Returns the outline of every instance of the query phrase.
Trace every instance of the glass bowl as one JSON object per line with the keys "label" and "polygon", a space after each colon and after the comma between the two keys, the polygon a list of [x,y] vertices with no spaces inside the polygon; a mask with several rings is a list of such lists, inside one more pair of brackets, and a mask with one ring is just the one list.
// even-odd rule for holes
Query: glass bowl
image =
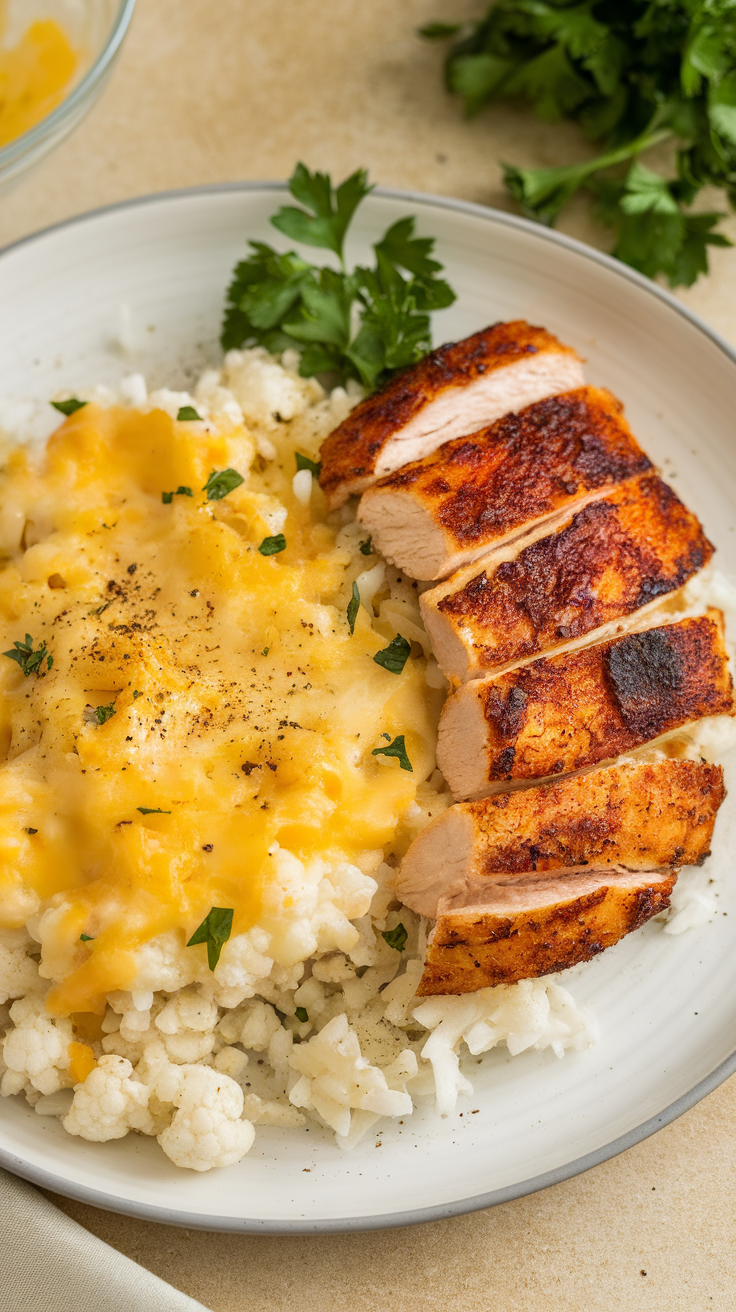
{"label": "glass bowl", "polygon": [[65,98],[40,122],[0,149],[0,193],[13,185],[57,146],[77,125],[90,108],[101,91],[111,71],[130,23],[136,0],[30,0],[12,1],[7,7],[8,27],[13,23],[13,8],[19,11],[23,28],[37,19],[54,18],[62,25],[73,45],[83,51],[79,69]]}

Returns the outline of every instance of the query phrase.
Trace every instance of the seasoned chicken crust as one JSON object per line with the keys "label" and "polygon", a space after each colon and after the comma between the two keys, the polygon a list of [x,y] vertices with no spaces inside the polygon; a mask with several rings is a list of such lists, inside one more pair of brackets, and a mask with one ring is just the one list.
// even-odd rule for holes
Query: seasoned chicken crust
{"label": "seasoned chicken crust", "polygon": [[545,881],[521,881],[495,886],[483,904],[447,911],[441,903],[437,922],[428,944],[424,971],[417,991],[418,995],[457,994],[559,971],[591,959],[668,907],[677,876],[673,872],[635,876],[628,872],[588,871]]}
{"label": "seasoned chicken crust", "polygon": [[444,442],[474,431],[508,413],[554,393],[582,386],[583,380],[580,356],[544,329],[519,320],[491,326],[463,340],[441,346],[390,380],[385,386],[360,402],[322,444],[320,484],[333,508],[342,504],[349,496],[362,491],[381,476],[430,453]]}
{"label": "seasoned chicken crust", "polygon": [[609,642],[535,661],[493,678],[468,682],[448,698],[439,723],[437,761],[456,799],[497,791],[504,781],[540,778],[582,769],[633,750],[660,736],[707,715],[734,714],[733,688],[724,641],[722,612],[712,609],[704,616],[621,636]]}
{"label": "seasoned chicken crust", "polygon": [[655,473],[646,473],[577,511],[562,526],[526,546],[522,544],[478,560],[422,596],[421,610],[438,663],[448,678],[463,681],[507,666],[575,640],[618,621],[680,587],[707,563],[714,551],[697,519]]}
{"label": "seasoned chicken crust", "polygon": [[432,820],[413,842],[396,875],[396,896],[421,915],[436,917],[439,900],[482,899],[482,888],[510,875],[534,876],[552,871],[615,866],[638,871],[703,863],[709,851],[716,815],[725,795],[722,767],[701,762],[667,759],[654,762],[628,762],[544,786],[499,794],[481,800],[454,805]]}
{"label": "seasoned chicken crust", "polygon": [[621,404],[606,390],[587,387],[547,398],[506,416],[481,431],[443,444],[436,451],[379,480],[362,498],[357,517],[371,535],[375,549],[411,576],[423,580],[440,578],[543,521],[652,467],[623,418]]}

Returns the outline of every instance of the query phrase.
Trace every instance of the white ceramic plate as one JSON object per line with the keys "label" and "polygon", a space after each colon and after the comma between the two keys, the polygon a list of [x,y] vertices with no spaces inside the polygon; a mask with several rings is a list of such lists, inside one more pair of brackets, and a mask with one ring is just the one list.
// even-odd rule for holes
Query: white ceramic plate
{"label": "white ceramic plate", "polygon": [[[426,1109],[344,1154],[319,1130],[287,1132],[258,1128],[255,1147],[239,1165],[203,1176],[175,1169],[153,1141],[135,1136],[100,1146],[67,1136],[59,1124],[12,1098],[0,1101],[0,1164],[59,1193],[112,1209],[190,1227],[265,1232],[303,1232],[403,1225],[488,1206],[561,1181],[626,1148],[678,1116],[736,1068],[736,891],[728,857],[736,824],[736,783],[719,818],[711,873],[718,878],[718,913],[711,922],[675,938],[653,923],[568,977],[576,999],[594,1004],[602,1030],[597,1048],[559,1060],[547,1052],[514,1057],[495,1050],[474,1067],[475,1092],[445,1121]],[[436,319],[435,341],[462,336],[495,320],[522,317],[545,325],[587,356],[589,381],[608,386],[622,398],[640,441],[705,523],[726,570],[736,575],[736,356],[724,342],[664,292],[620,264],[576,242],[516,218],[472,205],[412,194],[378,193],[362,207],[349,255],[363,259],[383,228],[405,214],[417,214],[420,233],[433,236],[459,300]],[[283,198],[277,185],[237,185],[145,199],[77,219],[12,247],[0,256],[0,398],[46,398],[58,388],[111,380],[140,367],[153,385],[183,385],[203,363],[215,360],[224,289],[247,238],[275,239],[266,220]],[[122,305],[127,305],[134,350],[125,358],[118,345]]]}

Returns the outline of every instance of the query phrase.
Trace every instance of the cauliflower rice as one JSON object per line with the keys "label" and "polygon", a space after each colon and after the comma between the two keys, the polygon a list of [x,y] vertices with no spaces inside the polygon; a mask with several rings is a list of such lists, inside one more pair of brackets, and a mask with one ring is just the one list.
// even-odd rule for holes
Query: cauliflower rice
{"label": "cauliflower rice", "polygon": [[[69,1134],[100,1143],[135,1132],[153,1137],[176,1166],[198,1171],[235,1164],[250,1150],[258,1124],[295,1129],[314,1122],[333,1131],[338,1145],[348,1150],[382,1117],[407,1118],[419,1097],[433,1098],[440,1115],[452,1112],[459,1094],[473,1091],[462,1062],[504,1043],[510,1054],[549,1048],[556,1057],[591,1046],[598,1036],[594,1017],[552,976],[461,996],[415,1000],[429,924],[393,900],[393,871],[414,835],[451,800],[429,750],[418,759],[412,792],[389,843],[364,849],[354,861],[331,860],[317,852],[308,861],[276,843],[268,849],[273,871],[257,923],[226,941],[215,970],[209,971],[205,950],[188,948],[178,928],[158,933],[135,949],[135,974],[126,987],[105,992],[102,1022],[93,1034],[76,1015],[51,1014],[46,997],[61,984],[57,930],[66,911],[63,892],[39,900],[17,887],[14,923],[0,934],[0,1095],[23,1095],[39,1114],[59,1117]],[[322,439],[348,412],[360,394],[356,387],[326,394],[317,381],[299,378],[295,352],[276,358],[257,348],[227,354],[222,369],[205,372],[192,395],[162,390],[149,394],[140,374],[125,378],[116,393],[99,387],[82,394],[89,402],[177,416],[182,406],[192,406],[202,418],[201,433],[240,431],[240,460],[256,470],[298,450],[316,458]],[[428,648],[412,583],[360,551],[360,528],[347,508],[330,516],[342,555],[345,599],[356,580],[363,607],[381,639],[397,631],[413,643],[425,700],[438,711],[446,684]],[[714,905],[698,871],[678,883],[664,932],[676,933],[710,917]],[[667,751],[717,757],[733,742],[732,722],[705,722],[694,733],[675,735]],[[697,610],[707,601],[734,613],[734,589],[711,569],[687,588],[684,605]],[[18,407],[0,416],[0,425],[12,441],[46,435],[42,413]],[[287,523],[288,508],[272,496],[259,503],[267,532],[278,535]],[[292,476],[293,499],[304,509],[316,495],[309,468]],[[402,953],[382,937],[402,923],[408,934]],[[333,606],[323,606],[325,624],[333,623]]]}

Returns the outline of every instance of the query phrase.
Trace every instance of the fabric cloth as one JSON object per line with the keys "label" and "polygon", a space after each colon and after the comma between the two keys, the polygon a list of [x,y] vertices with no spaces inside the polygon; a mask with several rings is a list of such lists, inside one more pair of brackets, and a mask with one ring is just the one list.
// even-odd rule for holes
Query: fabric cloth
{"label": "fabric cloth", "polygon": [[179,1291],[78,1225],[27,1183],[0,1170],[0,1312],[209,1312],[202,1304]]}

